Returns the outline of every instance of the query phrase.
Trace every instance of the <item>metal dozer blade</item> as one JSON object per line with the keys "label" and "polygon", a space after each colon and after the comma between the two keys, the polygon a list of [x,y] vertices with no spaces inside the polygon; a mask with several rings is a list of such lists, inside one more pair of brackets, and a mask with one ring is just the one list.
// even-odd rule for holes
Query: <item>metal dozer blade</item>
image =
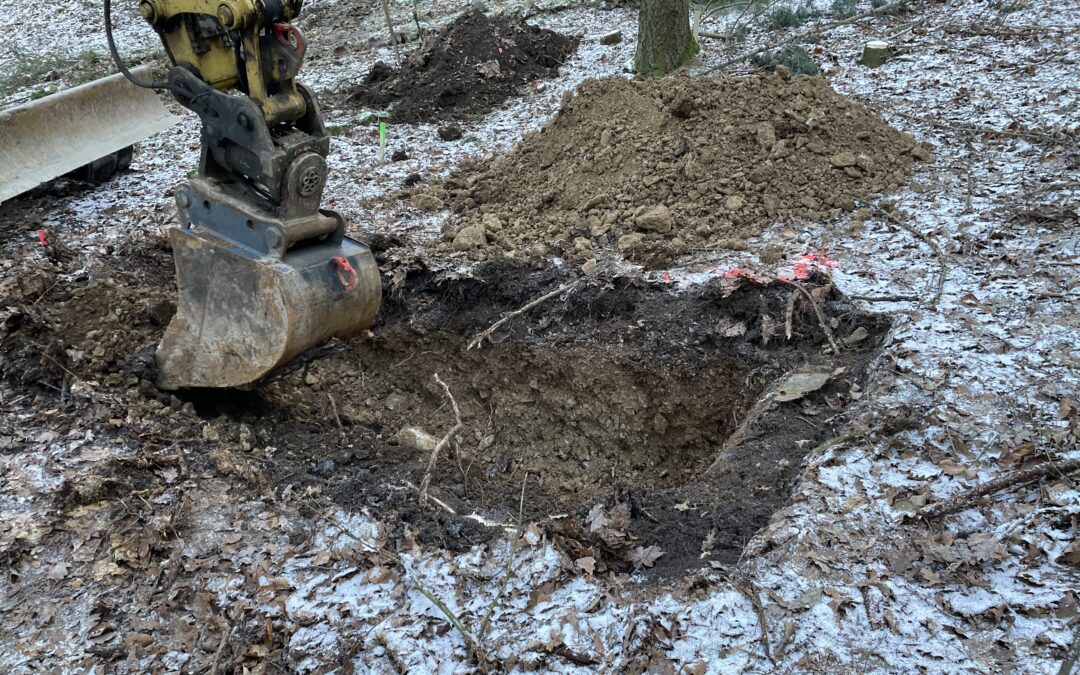
{"label": "metal dozer blade", "polygon": [[[135,87],[118,73],[0,112],[0,203],[50,180],[84,167],[94,168],[96,164],[121,154],[132,145],[176,123],[178,119],[167,111],[154,93]],[[148,67],[141,67],[133,72],[144,75],[150,72]],[[91,178],[99,172],[87,171]]]}
{"label": "metal dozer blade", "polygon": [[345,236],[345,224],[338,214],[320,208],[327,175],[328,138],[313,94],[296,80],[306,48],[301,32],[289,23],[299,14],[303,0],[248,1],[139,0],[140,14],[159,32],[173,65],[165,82],[146,82],[132,76],[123,65],[112,38],[109,0],[105,0],[106,28],[111,53],[121,71],[138,86],[169,90],[180,104],[197,113],[202,120],[201,157],[197,173],[175,190],[180,226],[170,231],[178,285],[177,311],[157,349],[158,386],[164,389],[248,387],[325,339],[359,334],[373,323],[381,302],[381,284],[377,265],[368,247]]}

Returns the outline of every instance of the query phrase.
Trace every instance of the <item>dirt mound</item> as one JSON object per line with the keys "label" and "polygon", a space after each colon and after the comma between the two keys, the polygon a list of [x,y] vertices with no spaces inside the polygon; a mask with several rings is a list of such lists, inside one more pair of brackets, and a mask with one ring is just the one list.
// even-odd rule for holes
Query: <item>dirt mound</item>
{"label": "dirt mound", "polygon": [[442,250],[469,251],[474,260],[508,255],[557,256],[580,263],[594,257],[599,249],[616,249],[627,257],[653,267],[668,265],[681,254],[704,249],[745,247],[745,240],[774,222],[800,219],[819,221],[854,208],[856,202],[899,188],[909,174],[914,160],[931,160],[931,154],[911,137],[892,129],[879,116],[835,93],[822,78],[777,76],[634,81],[619,78],[585,81],[575,96],[568,96],[555,120],[540,132],[528,136],[512,153],[495,159],[471,175],[427,190],[426,202],[446,202],[461,215],[448,226]]}
{"label": "dirt mound", "polygon": [[521,85],[537,79],[557,76],[559,67],[576,48],[577,39],[530,25],[522,19],[501,15],[490,17],[474,9],[462,15],[436,36],[426,40],[420,48],[410,53],[396,70],[383,62],[377,62],[350,95],[350,100],[374,107],[384,107],[391,104],[391,119],[404,122],[428,122],[436,120],[459,119],[487,112],[515,94]]}

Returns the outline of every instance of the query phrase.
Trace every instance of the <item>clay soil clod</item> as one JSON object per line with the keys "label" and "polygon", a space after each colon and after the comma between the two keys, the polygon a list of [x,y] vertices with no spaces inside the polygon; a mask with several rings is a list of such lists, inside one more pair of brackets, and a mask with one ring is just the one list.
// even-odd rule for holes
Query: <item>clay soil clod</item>
{"label": "clay soil clod", "polygon": [[576,39],[528,24],[522,19],[504,15],[488,16],[476,9],[465,13],[406,57],[396,69],[381,61],[375,64],[361,83],[354,88],[349,100],[369,107],[384,108],[389,106],[391,119],[402,122],[429,122],[445,120],[460,120],[487,113],[518,92],[522,85],[535,80],[557,76],[559,67],[577,47]]}

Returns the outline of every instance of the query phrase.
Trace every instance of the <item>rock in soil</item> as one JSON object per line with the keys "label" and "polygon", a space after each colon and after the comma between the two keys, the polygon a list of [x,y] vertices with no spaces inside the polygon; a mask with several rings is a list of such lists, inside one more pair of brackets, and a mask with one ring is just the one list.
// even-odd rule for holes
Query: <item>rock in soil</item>
{"label": "rock in soil", "polygon": [[376,63],[362,82],[355,87],[350,96],[351,101],[367,106],[382,108],[391,105],[391,119],[401,122],[427,122],[450,119],[463,119],[486,113],[517,93],[520,86],[530,81],[557,76],[559,67],[577,47],[577,39],[527,24],[524,20],[504,15],[489,17],[476,9],[464,14],[405,58],[396,70],[383,62]]}
{"label": "rock in soil", "polygon": [[899,188],[908,178],[914,161],[932,159],[932,155],[908,135],[895,130],[873,112],[836,94],[822,78],[804,77],[754,76],[636,81],[614,78],[586,81],[574,96],[568,96],[555,120],[539,133],[530,134],[512,153],[492,159],[471,175],[459,176],[429,189],[451,197],[448,205],[460,215],[448,226],[442,250],[452,251],[458,233],[492,214],[507,225],[483,247],[469,254],[481,260],[542,250],[579,264],[594,257],[598,249],[616,249],[649,267],[665,267],[690,249],[735,248],[771,224],[791,219],[820,221],[853,209],[856,203]]}

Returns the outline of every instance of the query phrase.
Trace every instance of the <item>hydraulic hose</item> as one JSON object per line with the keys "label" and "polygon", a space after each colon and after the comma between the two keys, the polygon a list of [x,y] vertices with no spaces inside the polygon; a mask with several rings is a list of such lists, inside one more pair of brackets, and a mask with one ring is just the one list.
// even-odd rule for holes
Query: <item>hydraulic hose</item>
{"label": "hydraulic hose", "polygon": [[104,16],[106,37],[110,54],[114,63],[119,71],[133,84],[142,88],[170,91],[175,94],[188,95],[170,83],[143,80],[134,75],[120,56],[114,39],[111,15],[111,0],[104,0]]}

